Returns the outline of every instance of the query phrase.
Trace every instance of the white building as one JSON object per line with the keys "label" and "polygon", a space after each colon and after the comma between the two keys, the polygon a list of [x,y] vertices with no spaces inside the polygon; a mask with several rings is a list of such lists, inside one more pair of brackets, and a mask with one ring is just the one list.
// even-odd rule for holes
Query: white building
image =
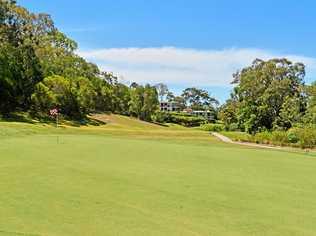
{"label": "white building", "polygon": [[172,102],[162,101],[164,102],[160,102],[160,111],[171,112],[175,112],[180,111],[180,108],[176,102]]}
{"label": "white building", "polygon": [[214,112],[208,110],[204,111],[205,110],[193,110],[190,108],[186,108],[188,109],[183,110],[183,112],[194,116],[199,116],[203,117],[209,121],[211,121],[215,120],[214,113]]}
{"label": "white building", "polygon": [[196,110],[198,111],[192,111],[192,115],[199,116],[203,117],[208,120],[211,121],[215,119],[214,114],[215,113],[207,110],[207,111],[200,110],[202,111]]}

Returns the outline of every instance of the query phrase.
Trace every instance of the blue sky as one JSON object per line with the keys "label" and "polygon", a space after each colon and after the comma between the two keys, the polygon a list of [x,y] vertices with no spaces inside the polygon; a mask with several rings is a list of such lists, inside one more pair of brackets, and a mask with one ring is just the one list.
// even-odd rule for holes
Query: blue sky
{"label": "blue sky", "polygon": [[142,83],[165,82],[178,93],[185,87],[194,86],[207,89],[222,101],[227,98],[231,87],[229,83],[232,73],[239,68],[247,65],[257,57],[265,59],[273,57],[288,57],[294,61],[303,61],[307,66],[306,82],[310,82],[316,79],[316,28],[314,24],[316,20],[316,1],[309,0],[293,1],[281,0],[277,1],[267,0],[263,1],[233,0],[188,0],[117,0],[113,1],[103,0],[57,0],[53,1],[21,0],[17,2],[34,12],[45,12],[51,14],[57,27],[79,43],[79,54],[98,64],[102,69],[112,71],[120,77],[125,82],[136,81]]}

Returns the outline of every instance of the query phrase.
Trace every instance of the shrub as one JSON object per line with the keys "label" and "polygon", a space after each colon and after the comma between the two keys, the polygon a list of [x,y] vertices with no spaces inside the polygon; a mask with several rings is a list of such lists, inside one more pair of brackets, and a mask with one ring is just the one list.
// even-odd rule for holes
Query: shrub
{"label": "shrub", "polygon": [[308,128],[296,128],[291,131],[297,136],[299,141],[298,142],[301,148],[312,148],[316,146],[316,129]]}
{"label": "shrub", "polygon": [[224,131],[224,127],[225,128],[223,124],[205,124],[201,126],[201,129],[205,131],[215,132],[219,132]]}
{"label": "shrub", "polygon": [[253,142],[253,136],[247,133],[243,132],[228,132],[224,131],[226,132],[222,132],[222,134],[230,138],[235,141],[246,142]]}
{"label": "shrub", "polygon": [[287,143],[287,133],[284,131],[275,131],[271,133],[271,139],[272,143],[279,145],[281,145],[285,143]]}
{"label": "shrub", "polygon": [[297,135],[294,131],[290,130],[289,132],[288,130],[287,137],[288,137],[288,141],[291,143],[297,143],[299,141],[299,137]]}
{"label": "shrub", "polygon": [[188,127],[196,127],[206,123],[207,121],[202,117],[198,117],[190,115],[185,113],[168,112],[164,112],[158,111],[160,112],[156,112],[155,114],[152,118],[154,122],[161,123],[170,123],[179,124]]}
{"label": "shrub", "polygon": [[230,123],[228,127],[225,128],[229,131],[239,131],[239,125],[236,123],[231,123],[231,125]]}
{"label": "shrub", "polygon": [[254,137],[254,140],[256,143],[271,144],[272,140],[271,142],[272,138],[272,133],[267,131],[263,131],[265,132],[257,133],[256,134]]}
{"label": "shrub", "polygon": [[313,127],[306,128],[299,127],[301,128],[293,128],[288,131],[276,131],[270,132],[266,131],[252,135],[242,132],[223,132],[223,134],[227,136],[236,141],[248,142],[252,142],[266,144],[270,144],[283,146],[287,145],[288,146],[294,146],[304,148],[316,148],[316,129]]}
{"label": "shrub", "polygon": [[155,122],[160,123],[162,123],[160,124],[165,123],[170,121],[170,117],[171,117],[170,113],[158,111],[152,116],[152,120]]}
{"label": "shrub", "polygon": [[182,125],[188,127],[195,127],[200,126],[200,125],[205,123],[206,121],[205,119],[201,117],[189,116],[178,115],[172,114],[170,118],[170,123],[173,123]]}

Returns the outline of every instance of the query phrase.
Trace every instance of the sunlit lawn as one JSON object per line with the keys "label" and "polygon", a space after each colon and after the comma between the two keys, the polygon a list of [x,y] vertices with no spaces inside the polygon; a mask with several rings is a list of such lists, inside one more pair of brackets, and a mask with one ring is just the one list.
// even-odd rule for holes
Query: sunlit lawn
{"label": "sunlit lawn", "polygon": [[49,126],[20,124],[16,123],[0,123],[0,235],[240,235],[316,235],[316,157],[311,154],[291,153],[267,150],[258,150],[223,144],[203,132],[176,127],[155,127],[145,124],[133,125],[129,128],[125,127],[123,121],[98,127],[70,128],[56,128]]}

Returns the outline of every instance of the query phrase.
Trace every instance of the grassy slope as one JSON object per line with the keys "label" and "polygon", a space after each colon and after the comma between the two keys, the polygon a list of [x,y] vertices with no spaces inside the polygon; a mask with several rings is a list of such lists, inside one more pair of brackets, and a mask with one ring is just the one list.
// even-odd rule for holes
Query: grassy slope
{"label": "grassy slope", "polygon": [[20,124],[16,123],[0,123],[0,235],[168,235],[313,235],[316,231],[316,160],[313,156],[279,151],[247,149],[220,143],[206,133],[177,127],[168,128],[140,122],[124,117],[114,116],[100,117],[107,122],[106,126],[84,128],[67,127],[56,129],[50,126]]}

